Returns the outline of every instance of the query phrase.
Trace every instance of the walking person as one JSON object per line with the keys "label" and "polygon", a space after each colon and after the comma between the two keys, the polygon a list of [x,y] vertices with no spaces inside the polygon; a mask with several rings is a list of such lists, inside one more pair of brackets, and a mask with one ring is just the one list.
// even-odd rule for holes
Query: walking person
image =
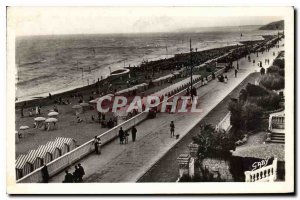
{"label": "walking person", "polygon": [[237,76],[238,71],[235,67],[235,72],[234,70],[235,74],[235,79]]}
{"label": "walking person", "polygon": [[171,120],[170,126],[170,130],[171,138],[174,136],[175,128],[174,122],[172,121]]}
{"label": "walking person", "polygon": [[37,105],[35,108],[35,115],[38,115],[39,113],[38,109],[39,110],[38,106]]}
{"label": "walking person", "polygon": [[49,179],[49,175],[48,170],[46,164],[44,164],[44,165],[41,171],[42,171],[43,184],[44,183],[48,183]]}
{"label": "walking person", "polygon": [[128,144],[128,139],[129,135],[127,131],[125,131],[125,144]]}
{"label": "walking person", "polygon": [[124,136],[125,133],[124,132],[122,128],[123,127],[120,127],[119,134],[120,145],[121,144],[123,144]]}
{"label": "walking person", "polygon": [[135,142],[136,138],[137,129],[136,129],[134,125],[132,128],[132,141]]}
{"label": "walking person", "polygon": [[100,155],[101,153],[101,145],[102,143],[101,138],[98,138],[98,144],[97,142],[98,147],[98,151]]}
{"label": "walking person", "polygon": [[80,163],[78,165],[78,171],[79,177],[78,175],[79,179],[78,177],[78,182],[83,182],[83,177],[85,174],[84,168],[82,167]]}
{"label": "walking person", "polygon": [[98,139],[96,135],[94,138],[93,144],[94,142],[95,153],[98,154],[99,154],[98,143]]}

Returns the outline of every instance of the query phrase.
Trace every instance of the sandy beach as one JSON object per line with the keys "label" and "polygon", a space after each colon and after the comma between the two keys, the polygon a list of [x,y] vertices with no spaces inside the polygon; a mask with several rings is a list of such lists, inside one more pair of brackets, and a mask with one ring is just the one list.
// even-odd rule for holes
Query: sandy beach
{"label": "sandy beach", "polygon": [[[35,99],[30,101],[16,103],[16,130],[19,131],[19,127],[25,125],[30,127],[16,145],[16,155],[27,153],[29,150],[37,148],[40,145],[46,144],[48,141],[55,140],[56,137],[66,137],[75,139],[78,145],[82,144],[95,136],[100,134],[108,130],[108,128],[103,128],[97,120],[98,115],[97,111],[91,108],[78,116],[84,121],[81,123],[77,123],[75,112],[72,106],[78,104],[80,97],[70,97],[75,93],[82,95],[84,102],[88,102],[92,99],[94,99],[104,94],[111,93],[106,89],[110,83],[114,86],[113,90],[118,91],[128,87],[126,84],[126,78],[121,81],[117,80],[105,80],[100,81],[97,83],[74,90],[55,95],[53,95],[51,99],[47,98]],[[185,65],[189,65],[189,54],[181,54],[180,57],[173,57],[143,64],[140,68],[133,68],[132,70],[135,74],[136,83],[149,83],[151,79],[153,80],[171,73],[175,69],[169,67],[174,65],[173,63],[177,61]],[[48,131],[34,128],[34,118],[39,116],[47,118],[47,114],[52,110],[55,103],[54,101],[61,98],[64,100],[68,99],[70,103],[69,105],[62,105],[56,104],[59,113],[58,120],[59,120],[57,129]],[[220,48],[194,53],[194,61],[198,66],[208,60],[221,56],[238,47],[234,46],[230,46],[228,47]],[[143,95],[151,94],[161,89],[170,85],[171,83],[165,83],[165,84],[151,88],[146,90]],[[210,72],[205,68],[200,68],[199,71],[195,72],[205,77],[210,74],[215,70],[214,66],[210,66]],[[41,114],[37,115],[29,116],[30,109],[40,105],[41,107]],[[245,44],[252,45],[263,41],[249,41]],[[172,83],[179,82],[183,78],[176,78]],[[21,112],[23,106],[24,117],[21,117]],[[185,75],[189,76],[189,72]],[[31,113],[35,114],[35,110]],[[93,115],[94,121],[91,119]],[[141,93],[136,95],[142,95]]]}

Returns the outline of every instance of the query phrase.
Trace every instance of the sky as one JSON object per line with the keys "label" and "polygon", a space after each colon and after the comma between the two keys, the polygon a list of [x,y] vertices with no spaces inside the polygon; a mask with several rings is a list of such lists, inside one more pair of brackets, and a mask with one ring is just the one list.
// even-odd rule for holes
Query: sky
{"label": "sky", "polygon": [[[278,12],[271,12],[272,9],[263,10],[247,8],[248,9],[231,9],[219,7],[214,8],[200,7],[149,7],[147,8],[137,7],[62,7],[8,7],[8,30],[12,30],[16,36],[33,35],[46,35],[69,34],[128,33],[167,32],[176,31],[180,29],[206,27],[234,26],[251,25],[263,25],[275,21],[283,19]],[[279,16],[272,16],[268,13],[277,14]]]}

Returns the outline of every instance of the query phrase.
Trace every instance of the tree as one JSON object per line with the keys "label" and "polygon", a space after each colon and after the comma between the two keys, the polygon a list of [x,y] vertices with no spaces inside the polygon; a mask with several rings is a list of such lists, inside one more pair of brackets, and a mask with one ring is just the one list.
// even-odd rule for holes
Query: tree
{"label": "tree", "polygon": [[198,156],[199,160],[201,160],[207,157],[216,157],[220,156],[229,155],[229,150],[230,150],[234,148],[234,141],[236,141],[232,139],[232,134],[227,134],[223,131],[215,131],[215,130],[211,124],[207,125],[201,126],[200,133],[196,135],[198,136],[193,137],[193,142],[199,145],[198,152]]}
{"label": "tree", "polygon": [[[257,105],[257,104],[246,101],[245,102],[241,101],[236,102],[232,101],[228,104],[228,108],[231,113],[231,124],[234,130],[242,130],[245,132],[250,131],[248,130],[253,130],[260,127],[262,114],[263,114],[262,109],[262,108]],[[242,137],[243,133],[239,132]]]}

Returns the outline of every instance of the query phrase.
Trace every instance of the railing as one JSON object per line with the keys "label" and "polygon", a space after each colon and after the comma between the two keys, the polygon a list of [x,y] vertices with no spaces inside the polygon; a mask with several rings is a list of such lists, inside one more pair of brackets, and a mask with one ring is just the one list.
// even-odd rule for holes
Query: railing
{"label": "railing", "polygon": [[273,161],[272,165],[271,165],[264,167],[261,168],[254,171],[245,171],[245,182],[274,182],[277,178],[277,159],[276,157]]}
{"label": "railing", "polygon": [[274,128],[277,129],[284,129],[285,125],[284,127],[285,123],[285,115],[284,117],[281,113],[280,115],[273,115],[272,117],[272,114],[269,118],[269,129],[271,132]]}
{"label": "railing", "polygon": [[[83,158],[85,156],[94,151],[93,139],[89,141],[62,156],[54,160],[47,164],[48,172],[50,177],[53,176],[67,167],[72,164]],[[122,127],[124,131],[129,129],[134,125],[138,124],[143,121],[147,118],[148,113],[144,112],[141,113],[126,121],[104,133],[100,135],[101,140],[103,145],[106,144],[118,136],[118,132],[120,127]],[[17,181],[17,183],[24,183],[41,182],[42,180],[42,175],[41,168],[38,169],[25,176]]]}
{"label": "railing", "polygon": [[[76,148],[62,156],[54,160],[47,164],[48,171],[50,178],[56,174],[94,151],[93,139]],[[117,137],[118,137],[118,132],[121,126],[124,131],[128,130],[134,125],[136,125],[147,119],[148,112],[143,112],[130,119],[107,131],[100,135],[101,140],[103,146],[109,142]],[[41,167],[23,177],[16,182],[18,183],[33,183],[42,182],[42,176]],[[172,99],[175,96],[179,95],[183,95],[185,93],[185,89],[189,86],[190,82],[179,86],[169,93],[172,96],[168,99]],[[196,89],[202,85],[201,78],[197,78],[195,81],[194,86]],[[216,74],[220,74],[224,72],[224,68],[217,71]],[[208,80],[209,81],[212,79]]]}

